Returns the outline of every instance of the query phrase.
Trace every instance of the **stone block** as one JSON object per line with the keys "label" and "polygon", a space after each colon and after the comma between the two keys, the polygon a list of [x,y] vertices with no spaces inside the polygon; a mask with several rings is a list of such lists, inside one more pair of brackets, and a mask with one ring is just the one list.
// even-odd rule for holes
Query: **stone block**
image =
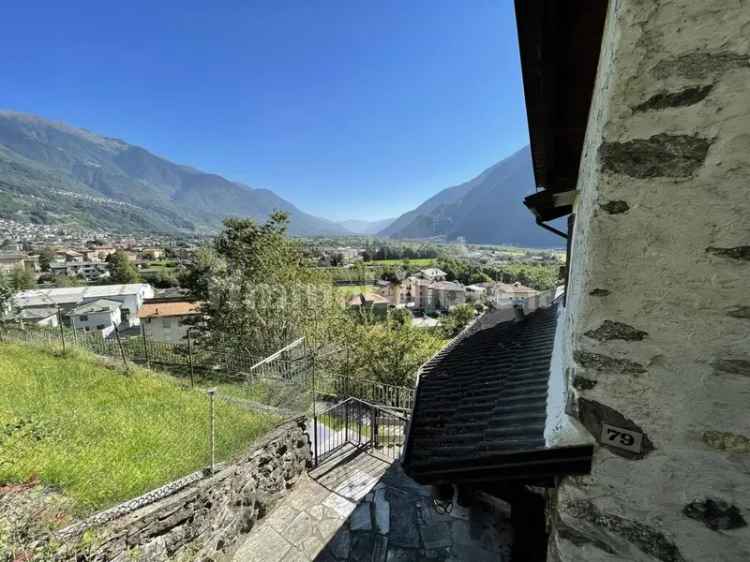
{"label": "stone block", "polygon": [[350,529],[353,531],[370,531],[372,528],[372,519],[371,515],[370,504],[366,502],[362,502],[356,507],[351,516],[349,522]]}

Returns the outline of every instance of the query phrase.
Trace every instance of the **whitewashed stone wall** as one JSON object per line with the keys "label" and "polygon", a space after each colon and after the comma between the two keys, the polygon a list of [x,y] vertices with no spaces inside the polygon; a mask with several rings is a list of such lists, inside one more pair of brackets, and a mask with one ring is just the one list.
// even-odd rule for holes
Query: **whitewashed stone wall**
{"label": "whitewashed stone wall", "polygon": [[[618,0],[610,3],[580,174],[568,300],[563,327],[570,339],[570,408],[599,442],[591,476],[564,479],[552,502],[549,560],[596,560],[727,561],[750,560],[750,364],[750,3],[739,0]],[[602,422],[644,434],[640,453],[601,443]]]}

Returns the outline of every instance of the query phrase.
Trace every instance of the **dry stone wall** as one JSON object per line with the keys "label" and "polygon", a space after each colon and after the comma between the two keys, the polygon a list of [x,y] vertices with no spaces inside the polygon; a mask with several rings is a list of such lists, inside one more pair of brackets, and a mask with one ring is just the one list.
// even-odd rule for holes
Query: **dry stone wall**
{"label": "dry stone wall", "polygon": [[[240,461],[224,467],[216,474],[200,479],[192,478],[187,482],[178,481],[172,488],[177,491],[154,502],[147,496],[132,501],[81,524],[62,531],[56,539],[59,560],[75,560],[79,562],[122,562],[179,560],[214,561],[234,543],[240,535],[249,531],[294,484],[311,465],[312,457],[309,437],[306,432],[305,421],[301,419],[279,427],[251,449]],[[112,511],[120,516],[111,520]]]}
{"label": "dry stone wall", "polygon": [[734,0],[699,2],[689,0],[611,0],[609,7],[580,173],[567,305],[561,326],[573,349],[564,366],[569,374],[569,409],[598,440],[591,476],[564,478],[552,504],[549,560],[750,561],[750,319],[748,302],[750,275],[750,4]]}

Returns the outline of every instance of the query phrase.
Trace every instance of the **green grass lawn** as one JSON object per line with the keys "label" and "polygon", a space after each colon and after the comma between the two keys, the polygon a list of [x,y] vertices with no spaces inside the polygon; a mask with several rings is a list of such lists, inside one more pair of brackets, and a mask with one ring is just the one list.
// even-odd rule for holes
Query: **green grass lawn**
{"label": "green grass lawn", "polygon": [[[208,400],[205,392],[188,389],[169,376],[133,367],[128,375],[91,355],[75,351],[60,357],[40,347],[0,343],[0,485],[38,480],[43,484],[59,489],[73,501],[78,515],[107,507],[185,475],[208,464]],[[217,399],[215,406],[217,459],[224,460],[241,451],[281,420],[277,417],[250,412]]]}

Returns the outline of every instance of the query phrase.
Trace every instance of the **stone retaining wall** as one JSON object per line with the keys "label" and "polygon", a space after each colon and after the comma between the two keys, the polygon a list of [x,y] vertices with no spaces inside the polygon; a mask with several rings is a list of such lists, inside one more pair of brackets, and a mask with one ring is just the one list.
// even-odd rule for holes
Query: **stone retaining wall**
{"label": "stone retaining wall", "polygon": [[[213,561],[232,545],[240,534],[248,532],[293,485],[311,464],[312,454],[304,418],[280,426],[252,448],[241,460],[223,468],[216,474],[190,482],[175,481],[181,486],[168,485],[164,488],[174,493],[153,502],[153,492],[119,506],[59,532],[56,539],[59,543],[58,559],[96,562],[113,561],[120,562],[180,560]],[[114,519],[100,516],[113,512],[120,515]]]}

